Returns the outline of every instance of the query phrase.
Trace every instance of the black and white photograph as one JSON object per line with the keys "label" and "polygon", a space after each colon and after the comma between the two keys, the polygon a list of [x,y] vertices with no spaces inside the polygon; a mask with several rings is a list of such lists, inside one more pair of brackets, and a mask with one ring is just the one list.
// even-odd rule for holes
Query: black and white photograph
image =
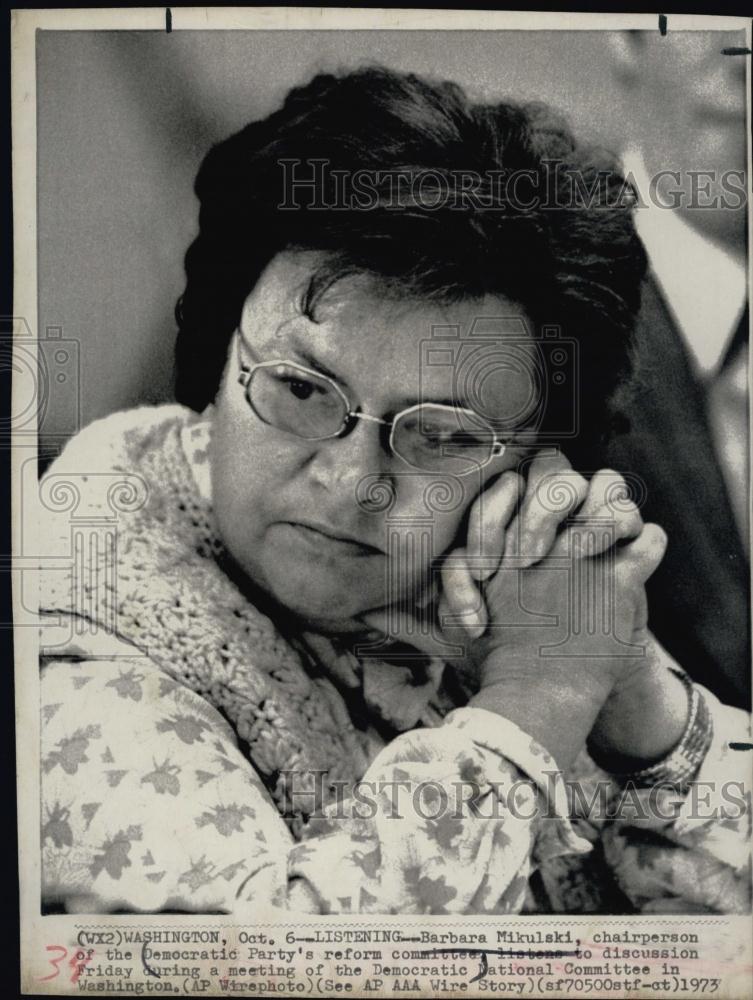
{"label": "black and white photograph", "polygon": [[750,22],[740,18],[524,14],[313,9],[15,11],[13,91],[15,283],[11,425],[20,857],[26,993],[184,992],[334,996],[504,992],[537,996],[751,996],[751,687],[749,423]]}

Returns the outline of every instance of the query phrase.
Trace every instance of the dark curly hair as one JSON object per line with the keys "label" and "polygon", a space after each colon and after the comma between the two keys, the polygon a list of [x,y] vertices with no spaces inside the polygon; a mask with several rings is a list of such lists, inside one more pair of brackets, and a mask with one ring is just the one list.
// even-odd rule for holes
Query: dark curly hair
{"label": "dark curly hair", "polygon": [[[587,432],[603,433],[609,398],[629,371],[631,334],[647,262],[632,219],[633,198],[614,158],[603,150],[578,145],[564,122],[545,105],[473,104],[459,86],[374,66],[337,75],[323,74],[289,92],[281,108],[212,148],[201,165],[194,188],[200,202],[200,231],[185,257],[186,288],[177,305],[176,398],[198,411],[214,399],[224,365],[229,339],[238,324],[243,303],[268,262],[280,251],[297,248],[326,251],[323,266],[314,274],[304,308],[311,311],[320,292],[345,275],[364,272],[378,279],[392,294],[452,301],[495,293],[521,305],[533,325],[554,324],[579,343],[580,425]],[[459,201],[414,197],[418,186],[404,183],[395,201],[394,177],[421,179],[421,193],[449,191],[460,173],[481,178],[481,187]],[[296,165],[303,175],[318,161],[327,163],[319,172],[319,188],[296,189],[295,210],[286,210],[285,171]],[[343,178],[370,177],[368,204],[352,194],[342,203]],[[547,425],[557,427],[558,406],[572,405],[565,390],[558,401],[556,388],[548,400]],[[533,203],[528,195],[545,174],[548,189]],[[499,179],[514,176],[529,183],[525,200],[520,183],[504,186]]]}

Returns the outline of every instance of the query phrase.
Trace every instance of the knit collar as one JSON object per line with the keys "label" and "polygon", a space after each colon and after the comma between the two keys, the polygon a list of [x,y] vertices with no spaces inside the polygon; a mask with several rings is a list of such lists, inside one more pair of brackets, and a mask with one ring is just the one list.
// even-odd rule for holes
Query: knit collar
{"label": "knit collar", "polygon": [[[285,637],[315,664],[342,691],[356,693],[360,690],[366,707],[395,729],[403,731],[421,724],[431,726],[439,723],[445,711],[452,706],[439,691],[446,664],[437,658],[429,659],[422,670],[379,659],[359,659],[340,639],[304,630],[299,635]],[[197,419],[185,423],[181,433],[182,448],[200,499],[211,509],[212,493],[209,454],[214,407],[210,404]]]}

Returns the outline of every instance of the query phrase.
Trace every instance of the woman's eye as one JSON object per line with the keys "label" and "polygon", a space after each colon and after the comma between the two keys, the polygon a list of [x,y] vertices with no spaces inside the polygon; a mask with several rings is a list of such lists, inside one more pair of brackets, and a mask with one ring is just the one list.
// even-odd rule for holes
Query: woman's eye
{"label": "woman's eye", "polygon": [[289,390],[297,399],[304,400],[308,400],[318,388],[312,383],[302,379],[290,378],[285,380]]}
{"label": "woman's eye", "polygon": [[428,431],[424,428],[420,437],[422,449],[426,451],[435,451],[442,447],[446,442],[445,436],[440,432]]}
{"label": "woman's eye", "polygon": [[441,448],[461,449],[466,448],[475,448],[482,444],[474,435],[449,429],[438,429],[428,433],[424,432],[422,436],[423,447],[428,450],[437,450]]}

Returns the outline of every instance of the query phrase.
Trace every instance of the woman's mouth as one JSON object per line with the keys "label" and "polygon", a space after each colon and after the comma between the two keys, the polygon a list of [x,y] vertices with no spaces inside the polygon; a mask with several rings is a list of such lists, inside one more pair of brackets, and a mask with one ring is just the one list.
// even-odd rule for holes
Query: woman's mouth
{"label": "woman's mouth", "polygon": [[322,554],[330,554],[348,558],[362,558],[367,556],[384,555],[383,551],[350,535],[340,533],[332,527],[310,522],[280,522],[283,527],[290,530],[300,542],[310,549],[317,551]]}

